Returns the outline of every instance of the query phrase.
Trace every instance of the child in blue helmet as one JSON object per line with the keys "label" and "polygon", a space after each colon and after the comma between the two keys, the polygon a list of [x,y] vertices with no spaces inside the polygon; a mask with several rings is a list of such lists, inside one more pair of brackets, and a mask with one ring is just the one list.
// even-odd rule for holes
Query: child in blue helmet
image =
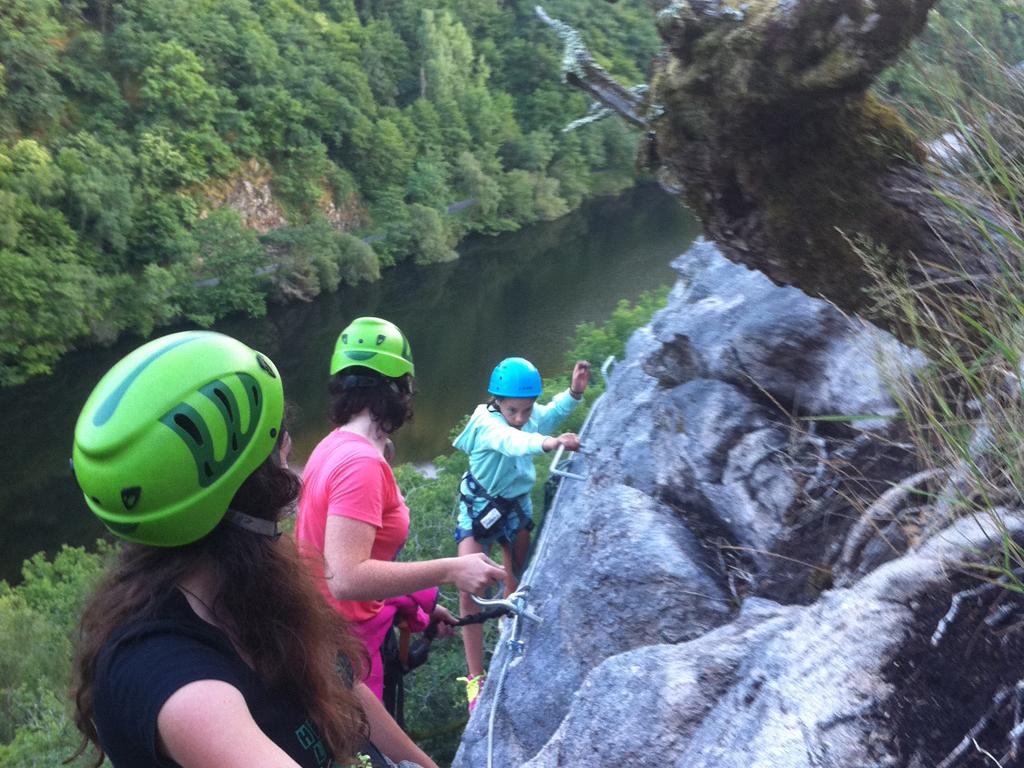
{"label": "child in blue helmet", "polygon": [[[530,531],[533,526],[530,493],[535,481],[533,455],[554,450],[560,445],[574,451],[579,449],[579,437],[572,433],[550,435],[578,404],[589,381],[590,367],[586,361],[578,361],[572,371],[570,389],[558,394],[547,404],[535,403],[542,390],[541,377],[536,367],[524,358],[513,357],[504,360],[493,369],[488,390],[492,400],[477,407],[453,446],[469,455],[469,469],[461,480],[458,518],[455,536],[460,557],[489,551],[495,543],[502,546],[506,597],[514,591],[530,545]],[[474,708],[483,676],[483,636],[481,624],[470,624],[462,628],[468,671],[466,681],[470,712]],[[480,611],[469,594],[460,591],[460,610],[463,617]]]}

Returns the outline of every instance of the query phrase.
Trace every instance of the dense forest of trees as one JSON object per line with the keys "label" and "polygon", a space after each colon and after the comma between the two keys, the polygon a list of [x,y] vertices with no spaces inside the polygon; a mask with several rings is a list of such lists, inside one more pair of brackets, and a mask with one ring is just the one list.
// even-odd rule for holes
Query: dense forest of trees
{"label": "dense forest of trees", "polygon": [[[81,343],[110,341],[125,331],[144,335],[177,319],[206,325],[231,312],[264,313],[267,300],[307,299],[340,284],[378,278],[380,269],[406,259],[425,264],[455,258],[454,244],[467,232],[495,233],[563,214],[589,195],[621,187],[633,180],[635,136],[614,120],[565,134],[561,126],[586,111],[586,99],[559,84],[560,44],[533,17],[533,4],[492,0],[60,0],[7,0],[0,5],[0,386],[48,372],[61,354]],[[607,3],[555,0],[551,10],[577,21],[608,68],[625,81],[641,82],[659,45],[650,12],[641,0]],[[233,205],[222,205],[227,190],[246,182],[268,194],[272,225],[254,228]]]}

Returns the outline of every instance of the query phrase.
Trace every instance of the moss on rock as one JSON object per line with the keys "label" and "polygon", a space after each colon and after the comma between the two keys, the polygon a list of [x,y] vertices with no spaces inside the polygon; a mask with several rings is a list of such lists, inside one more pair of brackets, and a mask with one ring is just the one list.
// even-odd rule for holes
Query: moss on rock
{"label": "moss on rock", "polygon": [[928,249],[920,239],[931,235],[893,193],[892,176],[921,170],[925,152],[912,131],[898,114],[866,91],[874,77],[923,26],[931,0],[891,0],[887,3],[754,0],[745,4],[675,3],[659,15],[659,29],[672,53],[654,79],[654,98],[665,110],[655,125],[658,161],[680,180],[685,201],[701,216],[708,230],[731,255],[761,268],[777,280],[796,283],[854,309],[860,305],[859,290],[869,282],[851,240],[866,239],[880,243],[897,260]]}

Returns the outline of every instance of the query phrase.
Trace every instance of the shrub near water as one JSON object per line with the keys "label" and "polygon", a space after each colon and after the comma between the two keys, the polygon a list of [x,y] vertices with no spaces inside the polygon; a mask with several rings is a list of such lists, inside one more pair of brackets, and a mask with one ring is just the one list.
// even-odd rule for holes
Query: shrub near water
{"label": "shrub near water", "polygon": [[[85,598],[117,547],[101,541],[94,552],[65,547],[50,562],[40,553],[24,563],[23,582],[14,588],[0,580],[0,764],[6,768],[32,768],[59,765],[78,745],[79,735],[70,716],[71,706],[67,696],[75,632]],[[407,729],[442,765],[451,760],[466,720],[464,694],[454,679],[465,672],[462,645],[458,638],[436,643],[429,662],[407,679]],[[461,452],[436,459],[436,477],[428,479],[407,464],[396,468],[396,476],[413,513],[413,526],[402,558],[413,561],[454,555],[454,506],[458,482],[468,463]],[[621,356],[628,335],[663,304],[668,289],[643,295],[634,306],[623,300],[605,325],[580,325],[567,359],[587,358],[598,364],[610,354]],[[597,375],[584,403],[571,417],[565,429],[578,429],[589,406],[604,388]],[[543,455],[537,461],[539,482],[535,488],[535,510],[543,510],[543,488],[548,463]],[[544,400],[568,386],[567,376],[545,381]],[[457,614],[457,597],[453,589],[444,590],[441,601]],[[496,640],[496,628],[488,627],[488,646]],[[89,751],[73,765],[89,765]]]}

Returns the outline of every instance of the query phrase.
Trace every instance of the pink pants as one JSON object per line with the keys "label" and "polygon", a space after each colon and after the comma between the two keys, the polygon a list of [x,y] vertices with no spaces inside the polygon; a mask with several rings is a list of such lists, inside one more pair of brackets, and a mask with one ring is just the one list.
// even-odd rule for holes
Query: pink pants
{"label": "pink pants", "polygon": [[408,595],[390,598],[384,601],[384,605],[380,612],[368,620],[350,625],[353,632],[363,643],[369,656],[370,666],[364,682],[380,700],[383,696],[383,665],[380,649],[397,616],[404,619],[412,632],[421,632],[428,626],[437,598],[437,588],[431,588]]}

